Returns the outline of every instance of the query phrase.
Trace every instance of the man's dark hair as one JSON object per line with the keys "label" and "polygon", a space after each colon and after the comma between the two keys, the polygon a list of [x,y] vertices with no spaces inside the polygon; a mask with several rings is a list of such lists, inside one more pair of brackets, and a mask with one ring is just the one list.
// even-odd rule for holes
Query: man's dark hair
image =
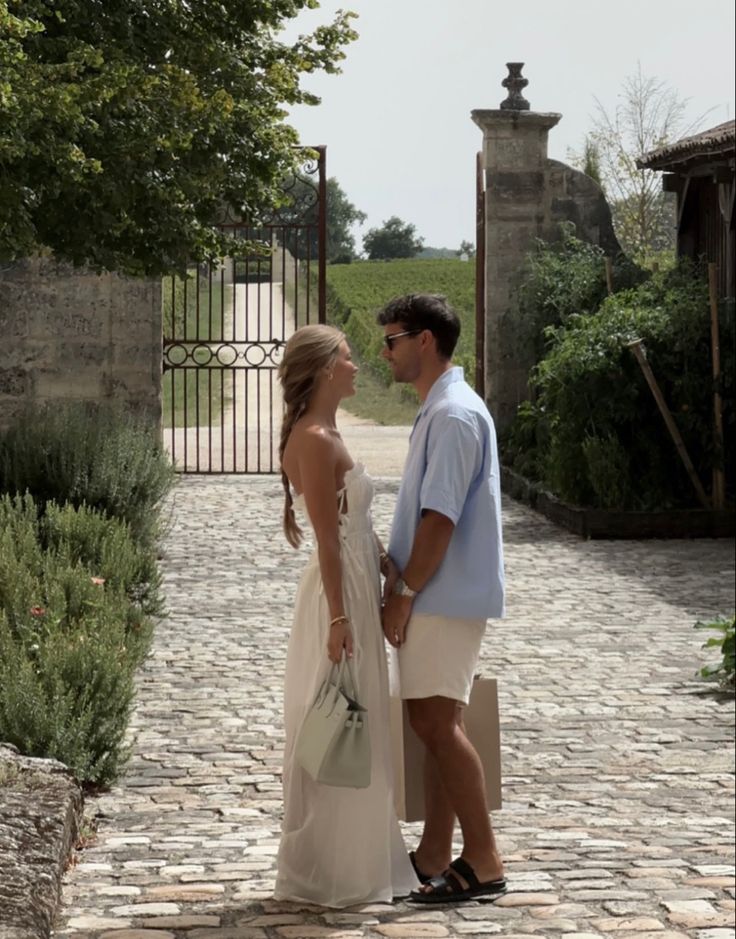
{"label": "man's dark hair", "polygon": [[380,325],[400,324],[406,330],[418,331],[426,329],[432,332],[436,340],[438,353],[446,359],[451,359],[460,335],[461,326],[459,318],[448,302],[446,296],[427,294],[411,294],[393,299],[379,312],[377,319]]}

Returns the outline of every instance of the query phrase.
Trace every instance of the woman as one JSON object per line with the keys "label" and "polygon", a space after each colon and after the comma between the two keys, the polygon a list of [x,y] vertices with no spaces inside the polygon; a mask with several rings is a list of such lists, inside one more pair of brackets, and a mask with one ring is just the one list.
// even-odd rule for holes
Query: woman
{"label": "woman", "polygon": [[[380,567],[388,574],[389,559],[371,528],[370,506],[374,486],[361,465],[353,463],[335,425],[339,400],[355,393],[354,381],[357,370],[344,335],[329,325],[310,325],[297,330],[287,343],[279,372],[286,409],[281,435],[280,456],[285,493],[284,530],[289,543],[298,548],[302,535],[293,509],[304,510],[318,544],[305,570],[298,588],[286,664],[285,693],[284,816],[275,897],[339,908],[406,895],[418,885],[403,842],[393,804],[390,744],[388,733],[388,680],[380,617]],[[293,759],[295,739],[304,718],[330,668],[345,654],[351,657],[360,701],[367,709],[372,759],[370,787],[363,789],[337,788],[316,783]]]}

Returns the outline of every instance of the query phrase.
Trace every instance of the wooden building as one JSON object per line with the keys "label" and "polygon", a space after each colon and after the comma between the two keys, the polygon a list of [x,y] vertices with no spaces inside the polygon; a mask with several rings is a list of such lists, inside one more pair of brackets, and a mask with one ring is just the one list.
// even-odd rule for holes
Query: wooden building
{"label": "wooden building", "polygon": [[645,154],[636,162],[639,167],[663,172],[663,189],[677,193],[677,255],[714,262],[718,265],[720,298],[734,298],[736,291],[734,276],[734,200],[736,192],[736,121],[730,121]]}

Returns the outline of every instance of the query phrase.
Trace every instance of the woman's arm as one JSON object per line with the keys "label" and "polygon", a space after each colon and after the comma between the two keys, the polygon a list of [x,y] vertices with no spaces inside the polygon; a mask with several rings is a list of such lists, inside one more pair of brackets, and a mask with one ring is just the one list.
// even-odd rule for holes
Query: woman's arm
{"label": "woman's arm", "polygon": [[[455,527],[451,519],[436,511],[427,510],[423,514],[417,529],[410,558],[401,576],[410,588],[418,592],[422,590],[438,570],[444,558]],[[385,636],[390,644],[398,648],[404,643],[406,628],[411,615],[413,600],[407,597],[387,593],[382,618]]]}
{"label": "woman's arm", "polygon": [[339,511],[335,486],[335,473],[337,456],[334,444],[322,428],[307,428],[300,443],[299,458],[300,477],[306,505],[317,539],[319,566],[331,622],[328,641],[328,655],[332,662],[339,662],[344,647],[352,655],[352,639],[344,605],[339,533]]}

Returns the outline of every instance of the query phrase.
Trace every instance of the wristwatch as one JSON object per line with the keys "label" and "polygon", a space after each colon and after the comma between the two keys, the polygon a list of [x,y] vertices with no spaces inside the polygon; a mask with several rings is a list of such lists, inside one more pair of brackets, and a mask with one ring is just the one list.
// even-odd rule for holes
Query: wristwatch
{"label": "wristwatch", "polygon": [[413,589],[408,586],[401,576],[396,581],[392,592],[397,595],[412,598],[416,597],[419,591]]}

